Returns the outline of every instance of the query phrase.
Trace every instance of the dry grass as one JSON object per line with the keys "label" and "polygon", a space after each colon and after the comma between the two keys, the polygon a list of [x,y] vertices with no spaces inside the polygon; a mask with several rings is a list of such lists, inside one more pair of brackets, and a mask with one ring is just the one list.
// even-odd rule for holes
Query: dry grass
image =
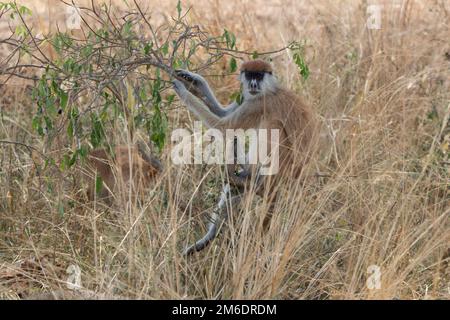
{"label": "dry grass", "polygon": [[[175,167],[166,160],[167,171],[149,192],[142,205],[129,200],[127,191],[120,194],[115,209],[105,209],[101,203],[86,204],[80,195],[79,173],[75,170],[63,174],[47,170],[37,171],[34,161],[40,161],[24,147],[0,144],[0,297],[18,298],[37,293],[66,288],[68,265],[79,265],[83,287],[103,295],[143,299],[194,298],[253,299],[427,299],[448,299],[450,294],[449,246],[450,240],[449,160],[450,66],[450,7],[447,1],[395,1],[400,7],[384,2],[382,30],[365,29],[366,6],[356,1],[267,1],[224,2],[194,1],[190,18],[217,34],[226,28],[235,32],[240,47],[260,51],[281,47],[291,40],[307,39],[311,76],[305,83],[301,82],[288,51],[273,58],[281,82],[303,95],[317,110],[323,122],[321,149],[315,167],[328,175],[305,185],[292,181],[278,203],[270,231],[261,236],[259,221],[266,209],[264,201],[249,199],[241,212],[236,212],[220,236],[206,251],[186,260],[179,251],[203,232],[205,216],[220,191],[221,171],[216,167]],[[31,129],[32,105],[23,86],[1,88],[0,139],[24,142],[42,150],[42,142]],[[230,90],[237,87],[236,79],[210,79],[222,100],[226,100]],[[189,126],[192,120],[183,107],[170,112],[171,127]],[[366,284],[371,264],[381,267],[381,289],[369,290]],[[155,18],[173,13],[176,1],[155,8]],[[124,129],[113,132],[115,141],[131,144]],[[49,156],[58,158],[64,150],[55,149]]]}

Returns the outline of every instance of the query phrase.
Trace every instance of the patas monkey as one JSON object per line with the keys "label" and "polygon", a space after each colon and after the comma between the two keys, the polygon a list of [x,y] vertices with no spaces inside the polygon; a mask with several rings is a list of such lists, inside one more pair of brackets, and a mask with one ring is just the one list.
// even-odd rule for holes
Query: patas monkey
{"label": "patas monkey", "polygon": [[[146,148],[142,142],[135,146],[131,146],[121,145],[114,148],[113,156],[110,156],[106,149],[95,149],[88,154],[87,160],[87,172],[85,172],[85,177],[89,184],[87,193],[90,200],[96,198],[104,200],[109,203],[113,194],[120,190],[120,184],[133,188],[131,193],[135,194],[144,189],[149,187],[151,182],[162,169],[160,161],[146,151]],[[96,186],[96,177],[100,177],[103,185],[99,193],[96,196],[95,184]]]}
{"label": "patas monkey", "polygon": [[[316,143],[317,120],[312,109],[302,101],[300,97],[293,92],[282,87],[274,77],[272,67],[267,62],[260,60],[252,60],[242,64],[239,78],[242,85],[243,99],[241,105],[235,102],[226,107],[222,106],[215,97],[205,79],[197,74],[183,70],[176,70],[177,80],[173,81],[174,89],[183,104],[210,128],[216,128],[223,131],[227,129],[277,129],[279,133],[279,169],[278,174],[271,176],[262,176],[258,174],[258,166],[251,166],[242,172],[235,173],[235,167],[229,167],[228,171],[231,182],[241,188],[249,189],[249,182],[253,181],[252,185],[258,194],[268,196],[273,200],[275,196],[273,191],[282,177],[299,177],[306,162],[310,159]],[[218,207],[218,212],[214,213],[208,232],[203,238],[186,250],[186,254],[201,250],[215,237],[221,218],[221,213],[230,194],[230,186],[226,185],[221,195]],[[263,223],[267,226],[270,218],[270,212]],[[269,139],[267,148],[270,150],[274,147]],[[234,196],[231,201],[236,201]]]}

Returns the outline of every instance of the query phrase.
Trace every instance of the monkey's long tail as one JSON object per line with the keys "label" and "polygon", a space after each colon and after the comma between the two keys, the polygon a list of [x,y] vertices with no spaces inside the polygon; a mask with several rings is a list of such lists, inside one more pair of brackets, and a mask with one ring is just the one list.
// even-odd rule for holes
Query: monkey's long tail
{"label": "monkey's long tail", "polygon": [[188,247],[184,250],[183,254],[188,256],[194,253],[202,250],[215,238],[217,234],[221,224],[224,219],[223,209],[226,208],[226,202],[228,197],[230,193],[230,185],[226,184],[223,189],[220,198],[217,208],[213,211],[211,219],[208,225],[208,230],[205,236],[204,236],[194,244]]}

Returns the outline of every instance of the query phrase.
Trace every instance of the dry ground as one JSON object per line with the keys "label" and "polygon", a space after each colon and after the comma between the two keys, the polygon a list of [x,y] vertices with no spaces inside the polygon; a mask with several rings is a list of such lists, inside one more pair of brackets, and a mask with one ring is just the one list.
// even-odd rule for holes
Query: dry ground
{"label": "dry ground", "polygon": [[[361,299],[448,299],[450,295],[449,245],[450,241],[449,159],[450,67],[450,5],[446,0],[424,1],[214,1],[192,1],[191,21],[202,25],[214,34],[221,34],[224,27],[236,33],[239,48],[262,51],[282,47],[292,40],[307,40],[307,59],[311,72],[310,78],[302,83],[289,52],[279,53],[272,58],[278,75],[283,84],[301,94],[319,112],[322,123],[321,151],[315,163],[316,170],[327,175],[306,185],[293,181],[278,203],[270,230],[261,237],[258,222],[266,208],[264,202],[256,199],[235,215],[218,239],[204,252],[186,261],[179,251],[204,229],[203,222],[220,189],[221,170],[215,167],[173,167],[166,161],[167,171],[149,192],[143,204],[128,203],[120,198],[116,207],[107,210],[99,203],[87,205],[80,196],[79,171],[61,173],[36,169],[35,161],[40,162],[24,147],[0,144],[0,297],[15,299],[53,290],[67,290],[66,282],[78,265],[83,287],[102,296],[148,299],[188,298]],[[21,141],[42,151],[43,143],[30,127],[34,108],[24,83],[0,88],[0,140]],[[40,26],[46,31],[57,19],[47,20],[49,11],[54,18],[59,6],[51,1],[24,1],[41,17]],[[381,30],[367,30],[367,4],[383,4]],[[224,102],[238,85],[234,77],[210,79]],[[193,120],[183,108],[177,108],[169,114],[172,127],[187,126]],[[159,4],[153,0],[154,20],[175,13],[176,1]],[[380,267],[380,289],[371,290],[366,283],[372,274],[371,265]],[[113,135],[117,141],[132,143],[118,129]],[[64,150],[54,150],[51,156],[58,157]]]}

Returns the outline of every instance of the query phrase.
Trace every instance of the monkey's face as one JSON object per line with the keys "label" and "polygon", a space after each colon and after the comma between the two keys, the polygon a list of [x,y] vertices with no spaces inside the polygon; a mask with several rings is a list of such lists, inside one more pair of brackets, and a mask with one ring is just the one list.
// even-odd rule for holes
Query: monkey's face
{"label": "monkey's face", "polygon": [[269,91],[273,91],[275,84],[275,80],[271,72],[259,71],[243,71],[240,76],[240,80],[243,86],[244,99],[252,99],[265,94],[269,92]]}

